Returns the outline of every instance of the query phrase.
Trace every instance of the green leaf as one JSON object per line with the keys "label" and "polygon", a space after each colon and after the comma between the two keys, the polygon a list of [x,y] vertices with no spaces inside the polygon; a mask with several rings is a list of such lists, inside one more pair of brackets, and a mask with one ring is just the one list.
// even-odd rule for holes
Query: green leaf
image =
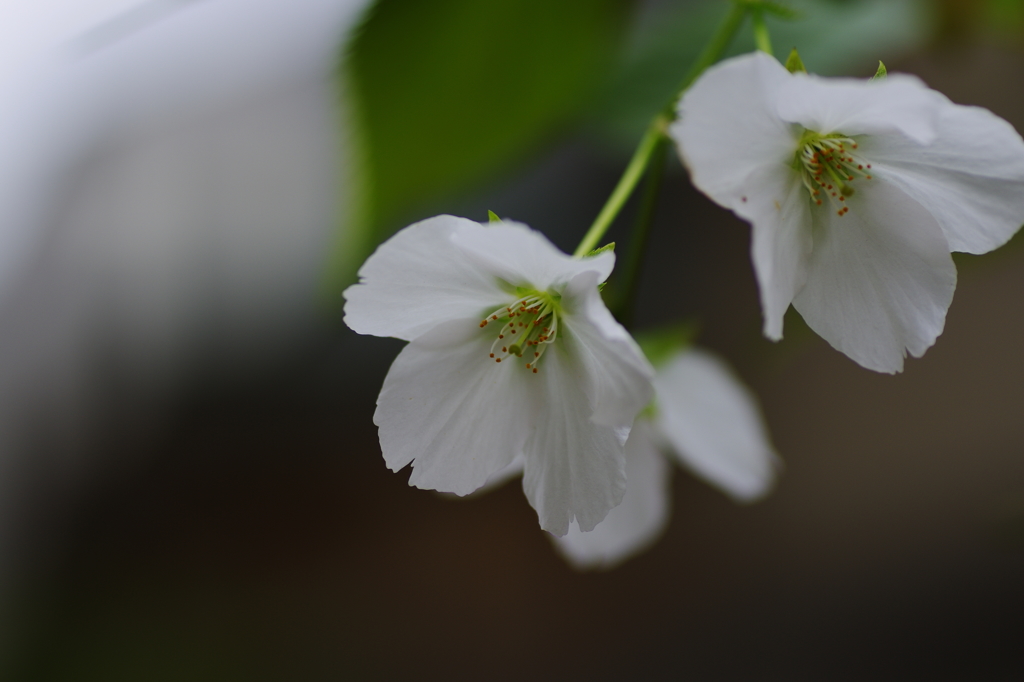
{"label": "green leaf", "polygon": [[590,102],[595,88],[619,50],[630,4],[614,0],[378,0],[348,48],[346,101],[355,100],[362,167],[358,176],[366,190],[363,224],[369,226],[360,245],[353,239],[336,239],[345,249],[334,256],[329,287],[338,290],[354,276],[354,271],[374,246],[403,225],[443,210],[445,201],[493,177],[495,173],[541,149],[544,142]]}
{"label": "green leaf", "polygon": [[634,333],[634,337],[643,352],[653,366],[657,367],[663,364],[677,353],[692,345],[699,331],[699,326],[694,320],[666,327]]}
{"label": "green leaf", "polygon": [[789,6],[774,2],[766,1],[757,3],[764,13],[772,15],[785,20],[796,20],[804,17],[803,13]]}
{"label": "green leaf", "polygon": [[796,73],[798,72],[807,73],[807,70],[803,62],[800,57],[796,48],[793,48],[790,53],[785,63],[786,69],[791,73]]}
{"label": "green leaf", "polygon": [[887,75],[887,71],[882,61],[879,61],[879,65],[875,74],[871,80],[880,79],[884,79]]}
{"label": "green leaf", "polygon": [[[627,48],[588,110],[588,131],[614,151],[625,155],[632,152],[655,111],[663,107],[678,85],[680,76],[695,60],[708,37],[730,9],[729,4],[718,0],[689,0],[685,2],[656,2],[640,17]],[[788,4],[801,14],[801,21],[783,22],[767,16],[773,43],[777,45],[799,45],[801,58],[821,75],[851,75],[869,59],[912,52],[928,43],[938,27],[938,4],[927,0],[861,0],[855,1],[789,0]],[[728,56],[749,52],[755,48],[752,34],[742,31],[729,49]]]}
{"label": "green leaf", "polygon": [[[1019,40],[1024,28],[1024,4],[1017,0],[989,0],[984,4],[983,15],[985,27],[988,31],[1001,37]],[[977,31],[979,27],[972,26],[967,29]],[[952,14],[954,9],[946,9],[947,13]]]}
{"label": "green leaf", "polygon": [[611,242],[607,244],[597,248],[584,255],[583,258],[590,258],[605,252],[610,251],[614,252],[615,242]]}
{"label": "green leaf", "polygon": [[488,218],[490,223],[498,223],[502,222],[501,218],[496,214],[492,211],[488,210]]}

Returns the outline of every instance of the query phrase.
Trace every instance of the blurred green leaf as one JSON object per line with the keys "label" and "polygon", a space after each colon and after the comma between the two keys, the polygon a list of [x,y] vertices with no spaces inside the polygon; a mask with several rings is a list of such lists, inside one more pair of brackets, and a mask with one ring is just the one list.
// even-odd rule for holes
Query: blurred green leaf
{"label": "blurred green leaf", "polygon": [[379,0],[350,46],[347,72],[358,107],[357,121],[361,138],[366,206],[360,224],[341,228],[357,231],[339,242],[344,252],[334,256],[331,275],[334,285],[343,286],[374,245],[388,236],[420,206],[481,182],[492,173],[525,155],[591,99],[594,87],[616,55],[630,4],[624,0]]}
{"label": "blurred green leaf", "polygon": [[[697,57],[705,42],[730,9],[730,3],[719,0],[691,0],[684,3],[661,3],[650,8],[636,24],[620,62],[591,107],[590,132],[606,143],[617,153],[627,153],[634,148],[653,114],[667,103],[680,79]],[[809,71],[824,75],[863,73],[881,57],[886,58],[917,48],[925,43],[936,27],[936,6],[926,0],[792,0],[786,4],[799,14],[798,21],[783,21],[771,16],[766,17],[773,43],[782,51],[796,46]],[[745,27],[729,50],[729,56],[754,50],[753,33]]]}
{"label": "blurred green leaf", "polygon": [[1019,0],[988,0],[984,7],[988,26],[998,34],[1006,36],[1015,36],[1019,38],[1024,31],[1024,4]]}
{"label": "blurred green leaf", "polygon": [[488,210],[488,223],[498,223],[502,222],[501,218],[496,214],[492,211]]}
{"label": "blurred green leaf", "polygon": [[790,6],[775,2],[766,1],[759,3],[765,13],[787,20],[795,20],[801,18],[801,13]]}
{"label": "blurred green leaf", "polygon": [[645,330],[634,334],[635,339],[649,361],[655,367],[661,366],[676,354],[692,345],[699,332],[699,324],[693,320],[673,325]]}
{"label": "blurred green leaf", "polygon": [[878,67],[876,72],[872,78],[872,80],[877,79],[884,79],[887,75],[887,70],[883,62],[879,60]]}

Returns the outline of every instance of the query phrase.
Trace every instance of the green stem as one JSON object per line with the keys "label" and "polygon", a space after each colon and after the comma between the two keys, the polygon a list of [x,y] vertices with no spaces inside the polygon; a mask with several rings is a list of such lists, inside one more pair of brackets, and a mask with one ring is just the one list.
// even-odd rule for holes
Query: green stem
{"label": "green stem", "polygon": [[642,200],[630,239],[629,250],[621,271],[621,275],[617,275],[614,304],[612,310],[615,317],[628,329],[632,324],[633,304],[638,286],[640,269],[655,211],[667,154],[667,140],[662,137],[653,154]]}
{"label": "green stem", "polygon": [[667,128],[675,116],[676,103],[681,96],[706,69],[720,59],[743,22],[748,6],[741,2],[734,2],[733,6],[700,55],[665,108],[652,119],[624,173],[606,203],[574,252],[575,257],[584,256],[595,248],[601,240],[638,183],[658,146],[665,141]]}
{"label": "green stem", "polygon": [[599,214],[575,251],[573,256],[581,257],[594,249],[614,220],[642,176],[654,151],[665,138],[665,129],[669,121],[660,113],[650,123],[638,147],[618,183]]}
{"label": "green stem", "polygon": [[757,49],[769,55],[773,55],[769,32],[768,28],[764,20],[763,10],[758,9],[752,10],[753,33]]}

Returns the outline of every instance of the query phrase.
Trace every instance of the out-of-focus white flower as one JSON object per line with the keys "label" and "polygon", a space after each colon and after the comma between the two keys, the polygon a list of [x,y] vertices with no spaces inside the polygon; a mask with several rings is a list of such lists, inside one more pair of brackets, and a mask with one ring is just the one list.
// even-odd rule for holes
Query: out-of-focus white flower
{"label": "out-of-focus white flower", "polygon": [[[35,440],[23,431],[43,423],[47,433],[76,433],[83,430],[54,423],[64,419],[96,420],[95,412],[110,409],[105,384],[117,376],[136,397],[132,405],[158,405],[198,365],[209,363],[234,370],[263,365],[315,329],[323,255],[337,222],[334,217],[356,202],[346,177],[354,171],[343,113],[352,102],[336,88],[337,65],[348,35],[370,0],[232,0],[164,2],[153,0],[39,1],[0,6],[0,330],[0,474],[19,443]],[[108,357],[102,372],[94,364]],[[72,466],[53,467],[69,475]]]}
{"label": "out-of-focus white flower", "polygon": [[[25,511],[92,479],[81,474],[95,461],[83,457],[111,422],[131,434],[133,424],[154,424],[166,413],[166,397],[214,367],[226,373],[260,371],[301,344],[318,328],[322,259],[341,212],[353,204],[351,138],[343,119],[352,99],[336,87],[339,62],[349,34],[371,0],[37,0],[0,3],[0,330],[0,619],[6,567],[20,552],[9,548],[9,524],[32,516]],[[143,447],[124,449],[138,457],[147,453]]]}
{"label": "out-of-focus white flower", "polygon": [[708,70],[683,97],[671,131],[697,188],[753,225],[752,256],[759,283],[766,336],[776,341],[782,337],[783,316],[791,302],[817,334],[866,368],[889,373],[901,371],[906,352],[919,358],[941,333],[957,279],[950,251],[984,253],[1005,243],[1024,222],[1024,142],[1011,125],[983,108],[956,105],[912,76],[894,75],[872,81],[821,78],[801,73],[791,74],[770,55],[755,53],[728,60]]}
{"label": "out-of-focus white flower", "polygon": [[345,322],[358,333],[400,338],[409,341],[390,369],[378,399],[375,417],[385,461],[395,471],[413,462],[410,485],[464,495],[474,491],[521,454],[524,460],[524,489],[545,530],[564,536],[572,522],[589,531],[620,501],[625,485],[623,445],[636,415],[650,400],[652,370],[634,342],[606,309],[597,290],[615,265],[611,251],[579,260],[559,252],[545,237],[521,224],[507,222],[487,226],[454,216],[438,216],[405,228],[378,248],[360,269],[360,282],[346,290]]}
{"label": "out-of-focus white flower", "polygon": [[779,461],[772,447],[754,396],[735,377],[723,361],[707,351],[691,349],[677,354],[657,368],[654,383],[656,395],[653,415],[638,417],[626,445],[626,466],[627,486],[623,501],[591,532],[582,532],[575,524],[564,537],[554,539],[555,545],[572,564],[580,568],[610,568],[648,547],[661,535],[669,518],[671,469],[662,452],[669,453],[684,466],[741,502],[750,502],[766,494],[771,487]]}
{"label": "out-of-focus white flower", "polygon": [[[79,206],[65,206],[80,189],[82,169],[116,162],[171,137],[179,138],[115,179],[122,187],[87,189],[96,196],[87,210],[97,213],[123,207],[124,216],[105,216],[104,223],[132,223],[132,228],[117,236],[117,247],[134,250],[127,258],[110,255],[120,265],[135,255],[169,258],[175,254],[175,240],[198,239],[190,231],[212,235],[235,222],[235,215],[244,212],[242,233],[246,244],[264,239],[274,230],[253,198],[227,195],[257,170],[277,163],[285,165],[296,155],[276,129],[257,120],[272,100],[279,127],[316,124],[309,120],[289,122],[288,102],[304,100],[291,108],[321,106],[330,124],[336,124],[331,81],[347,34],[370,0],[234,0],[162,2],[155,0],[85,0],[71,3],[42,0],[38,2],[6,3],[0,13],[0,188],[0,303],[57,223],[81,233]],[[91,228],[83,259],[108,251],[107,235]],[[219,171],[237,158],[234,178],[222,180]],[[196,131],[218,140],[204,140],[197,151],[189,148]],[[133,203],[133,193],[152,189],[154,196]],[[328,166],[320,184],[334,185],[334,170]],[[281,233],[299,243],[287,229],[296,220],[281,220]],[[323,146],[337,147],[337,135],[329,129]],[[270,191],[252,192],[274,207]],[[217,123],[235,121],[229,131],[215,130]],[[192,162],[203,174],[178,169]],[[279,255],[287,241],[273,245]],[[245,145],[255,149],[247,159]],[[307,103],[318,95],[324,102]]]}

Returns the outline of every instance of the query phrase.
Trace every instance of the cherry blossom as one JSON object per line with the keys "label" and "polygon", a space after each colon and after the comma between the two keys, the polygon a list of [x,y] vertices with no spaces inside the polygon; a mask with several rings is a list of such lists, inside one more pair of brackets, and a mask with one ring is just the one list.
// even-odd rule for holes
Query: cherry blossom
{"label": "cherry blossom", "polygon": [[670,509],[671,459],[741,502],[756,501],[770,490],[780,463],[770,441],[754,396],[733,374],[724,361],[700,348],[679,352],[658,367],[654,381],[656,396],[653,410],[637,419],[626,445],[627,490],[623,500],[592,532],[582,533],[575,524],[565,537],[555,539],[555,545],[572,564],[580,568],[610,568],[648,547],[658,539],[667,525]]}
{"label": "cherry blossom", "polygon": [[652,398],[651,368],[630,335],[615,321],[602,302],[597,286],[611,273],[615,255],[609,250],[584,259],[561,254],[544,236],[519,223],[505,222],[486,225],[445,214],[411,225],[381,245],[359,270],[360,282],[346,290],[345,322],[358,333],[395,337],[409,341],[391,367],[380,393],[374,418],[386,464],[396,472],[412,462],[411,486],[465,495],[477,489],[521,455],[524,465],[523,489],[539,516],[541,527],[559,536],[566,533],[571,522],[589,531],[621,500],[625,485],[624,445],[635,416]]}
{"label": "cherry blossom", "polygon": [[760,288],[765,335],[776,341],[782,337],[783,315],[791,303],[816,332],[865,368],[891,373],[901,371],[907,353],[919,358],[940,335],[956,284],[956,271],[949,252],[985,253],[1005,243],[1024,222],[1024,142],[1010,124],[985,109],[955,104],[911,75],[895,75],[873,80],[836,79],[789,72],[771,56],[759,52],[727,60],[708,70],[683,97],[671,131],[696,188],[752,224],[752,257]]}

